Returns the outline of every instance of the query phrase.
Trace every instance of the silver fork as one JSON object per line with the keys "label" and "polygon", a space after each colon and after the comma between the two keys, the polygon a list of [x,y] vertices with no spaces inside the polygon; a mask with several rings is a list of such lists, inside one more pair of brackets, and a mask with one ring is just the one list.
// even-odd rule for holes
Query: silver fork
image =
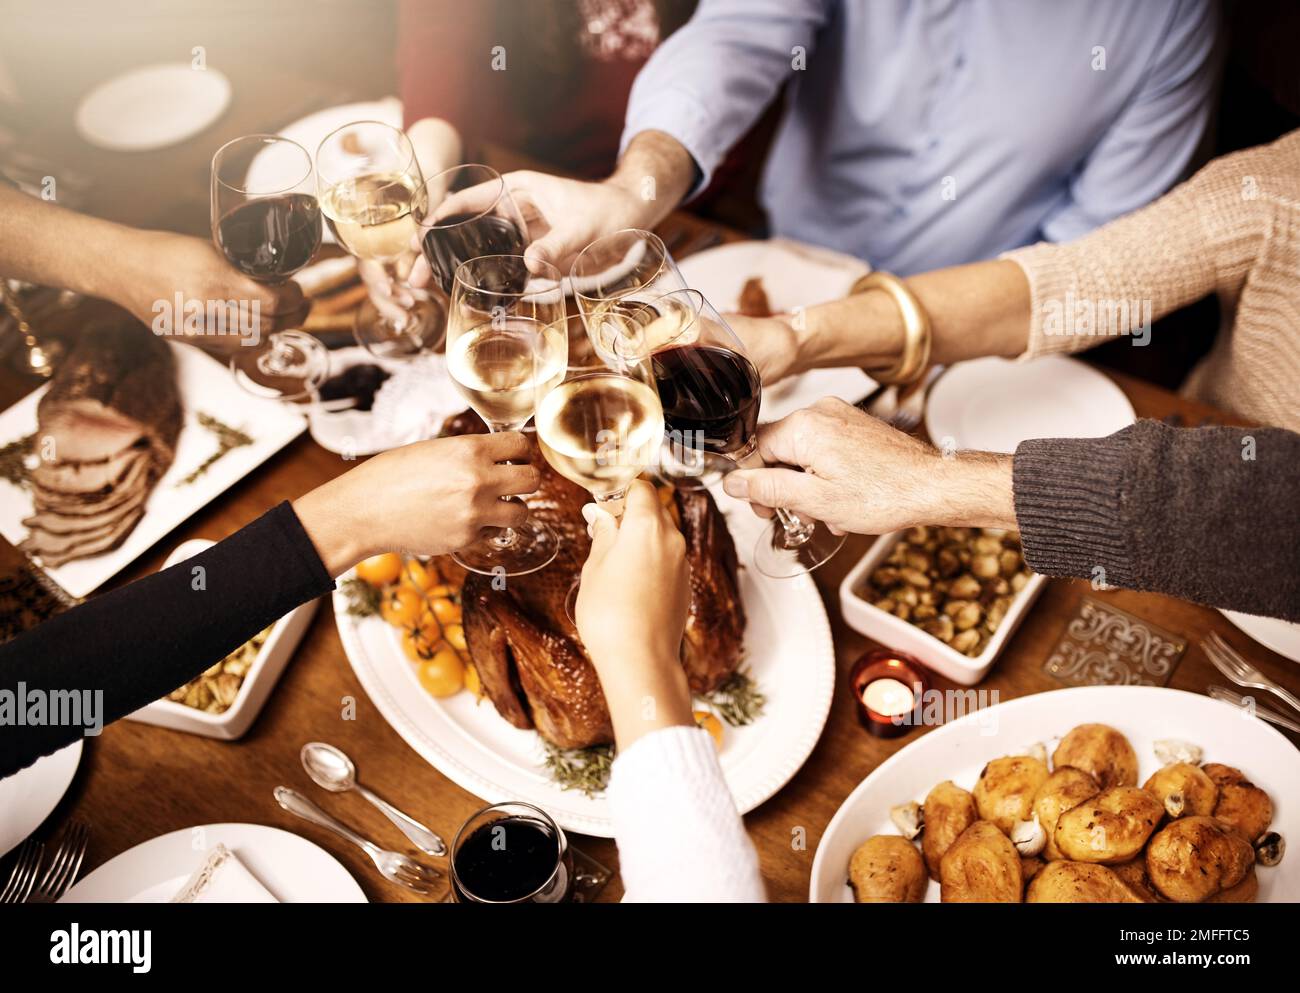
{"label": "silver fork", "polygon": [[89,827],[85,822],[73,821],[65,830],[61,841],[45,873],[31,892],[28,903],[55,903],[61,898],[74,881],[84,858],[89,838]]}
{"label": "silver fork", "polygon": [[1267,677],[1234,649],[1216,632],[1212,632],[1201,644],[1212,664],[1231,681],[1242,687],[1264,690],[1273,694],[1300,713],[1300,699]]}
{"label": "silver fork", "polygon": [[274,791],[274,797],[283,809],[314,824],[325,828],[356,845],[369,855],[381,875],[390,881],[421,894],[431,894],[430,884],[441,878],[441,872],[402,853],[385,850],[357,833],[327,813],[295,790],[279,785]]}
{"label": "silver fork", "polygon": [[1210,685],[1207,689],[1207,693],[1211,698],[1228,703],[1248,713],[1261,720],[1269,722],[1300,734],[1300,722],[1255,701],[1253,697],[1248,697],[1222,686]]}
{"label": "silver fork", "polygon": [[43,844],[29,837],[20,849],[8,882],[0,894],[0,903],[12,904],[24,902],[32,889],[38,874],[44,848]]}

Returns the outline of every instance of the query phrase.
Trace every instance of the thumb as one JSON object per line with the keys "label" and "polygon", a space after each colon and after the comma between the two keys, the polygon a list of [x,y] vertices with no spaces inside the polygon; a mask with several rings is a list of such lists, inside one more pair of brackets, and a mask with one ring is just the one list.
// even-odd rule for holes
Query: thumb
{"label": "thumb", "polygon": [[723,482],[724,490],[733,497],[766,507],[808,510],[813,502],[815,479],[806,473],[784,468],[766,468],[749,470],[737,470],[726,474]]}
{"label": "thumb", "polygon": [[612,541],[618,530],[618,522],[609,512],[594,503],[590,503],[582,506],[582,514],[588,525],[588,532],[593,541],[592,553],[596,554],[599,549],[603,555],[603,549],[608,542]]}

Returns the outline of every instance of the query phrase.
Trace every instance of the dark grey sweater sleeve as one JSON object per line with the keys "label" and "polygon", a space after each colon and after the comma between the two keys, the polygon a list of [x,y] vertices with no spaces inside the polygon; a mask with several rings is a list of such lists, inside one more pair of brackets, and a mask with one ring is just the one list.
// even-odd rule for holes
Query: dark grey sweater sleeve
{"label": "dark grey sweater sleeve", "polygon": [[1033,570],[1047,575],[1102,579],[1108,585],[1159,592],[1214,606],[1300,621],[1300,435],[1280,428],[1175,428],[1146,419],[1103,439],[1033,439],[1020,444],[1014,456],[1014,501],[1026,559]]}

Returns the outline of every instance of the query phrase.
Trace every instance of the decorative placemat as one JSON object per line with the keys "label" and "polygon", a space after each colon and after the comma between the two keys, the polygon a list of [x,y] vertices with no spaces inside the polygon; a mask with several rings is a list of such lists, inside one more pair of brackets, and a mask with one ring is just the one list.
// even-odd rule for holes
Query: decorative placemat
{"label": "decorative placemat", "polygon": [[1075,616],[1067,623],[1060,640],[1043,667],[1046,672],[1069,685],[1132,685],[1165,686],[1188,646],[1185,640],[1138,617],[1104,602],[1085,595]]}
{"label": "decorative placemat", "polygon": [[[572,898],[573,903],[589,903],[595,900],[613,877],[612,871],[570,843],[570,848],[573,856],[575,877]],[[438,902],[449,903],[454,902],[449,886],[447,894]]]}
{"label": "decorative placemat", "polygon": [[24,555],[6,541],[0,538],[0,644],[5,642],[75,605],[75,601],[43,573],[29,562]]}

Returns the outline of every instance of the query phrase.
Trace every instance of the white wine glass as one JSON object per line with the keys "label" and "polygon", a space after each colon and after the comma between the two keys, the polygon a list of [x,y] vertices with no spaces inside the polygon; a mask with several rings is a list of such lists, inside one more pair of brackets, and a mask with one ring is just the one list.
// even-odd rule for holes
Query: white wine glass
{"label": "white wine glass", "polygon": [[[316,170],[321,210],[340,245],[361,262],[380,265],[390,280],[404,282],[416,258],[420,218],[426,214],[425,184],[409,138],[399,129],[378,121],[361,121],[342,126],[323,139],[316,154]],[[404,359],[418,356],[438,347],[443,331],[443,314],[425,292],[409,289],[415,303],[409,308],[382,313],[368,301],[358,314],[353,330],[358,343],[378,357]]]}
{"label": "white wine glass", "polygon": [[[542,260],[525,260],[520,256],[494,256],[470,260],[456,269],[446,343],[447,369],[456,387],[493,432],[521,430],[532,416],[539,395],[564,378],[568,363],[567,321],[559,271]],[[534,572],[552,562],[558,551],[558,537],[544,523],[531,519],[516,527],[488,529],[476,542],[452,553],[463,567],[480,574],[513,576]],[[514,291],[501,289],[497,277],[503,266],[528,275]]]}

